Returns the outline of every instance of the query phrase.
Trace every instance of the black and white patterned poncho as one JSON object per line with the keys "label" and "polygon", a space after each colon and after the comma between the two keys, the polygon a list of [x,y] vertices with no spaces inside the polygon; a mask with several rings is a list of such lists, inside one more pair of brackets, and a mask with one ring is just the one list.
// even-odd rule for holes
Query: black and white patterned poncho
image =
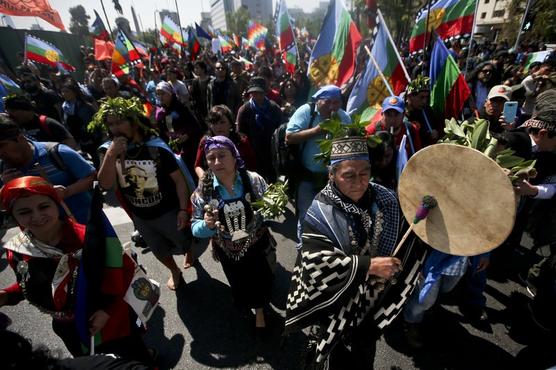
{"label": "black and white patterned poncho", "polygon": [[[419,246],[413,247],[416,238],[410,237],[398,256],[402,261],[404,270],[396,285],[388,284],[384,291],[376,290],[374,281],[366,279],[371,257],[391,255],[401,234],[403,219],[395,193],[379,184],[369,183],[371,202],[369,213],[371,217],[368,235],[368,244],[361,250],[353,250],[349,229],[350,221],[349,213],[357,213],[356,207],[339,199],[328,186],[320,192],[312,203],[305,217],[301,249],[294,269],[286,307],[286,334],[313,325],[320,325],[321,329],[316,348],[316,362],[323,362],[336,344],[361,322],[371,310],[380,329],[392,321],[399,312],[404,301],[409,296],[416,281],[426,250]],[[389,290],[393,294],[386,303],[384,297]]]}

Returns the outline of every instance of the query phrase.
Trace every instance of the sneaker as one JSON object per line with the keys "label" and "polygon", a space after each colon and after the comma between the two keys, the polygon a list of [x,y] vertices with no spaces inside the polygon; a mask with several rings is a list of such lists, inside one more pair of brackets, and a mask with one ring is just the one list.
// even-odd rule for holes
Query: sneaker
{"label": "sneaker", "polygon": [[134,242],[136,247],[141,248],[146,248],[147,246],[147,245],[141,234],[138,230],[134,230],[134,231],[131,236],[131,240]]}
{"label": "sneaker", "polygon": [[404,334],[406,342],[411,348],[415,349],[419,349],[424,346],[424,342],[422,334],[421,325],[420,323],[412,323],[404,322]]}

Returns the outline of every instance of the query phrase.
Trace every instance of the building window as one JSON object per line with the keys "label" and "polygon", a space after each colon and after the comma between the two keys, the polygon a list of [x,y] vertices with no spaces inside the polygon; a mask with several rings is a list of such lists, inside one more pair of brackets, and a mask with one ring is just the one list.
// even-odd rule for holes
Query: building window
{"label": "building window", "polygon": [[481,13],[481,19],[485,19],[486,17],[486,12],[482,12],[484,13]]}
{"label": "building window", "polygon": [[485,4],[487,4],[491,1],[489,0],[485,0],[484,3]]}
{"label": "building window", "polygon": [[503,17],[505,13],[505,9],[500,9],[502,10],[495,10],[493,13],[493,17],[495,18],[499,18]]}

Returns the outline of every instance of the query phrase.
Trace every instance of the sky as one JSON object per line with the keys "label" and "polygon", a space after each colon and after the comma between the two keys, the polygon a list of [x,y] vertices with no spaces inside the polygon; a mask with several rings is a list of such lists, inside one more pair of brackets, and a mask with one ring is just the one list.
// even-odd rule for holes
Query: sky
{"label": "sky", "polygon": [[[131,28],[135,31],[133,20],[131,13],[131,6],[133,6],[141,24],[143,29],[154,29],[155,15],[154,15],[157,10],[167,9],[171,11],[175,11],[175,0],[119,0],[125,16],[130,22]],[[89,24],[94,21],[94,10],[97,10],[105,24],[106,21],[102,12],[101,0],[49,0],[52,7],[59,12],[66,29],[69,33],[70,15],[68,9],[77,5],[82,5],[90,17]],[[200,13],[204,11],[209,13],[211,0],[177,0],[180,18],[182,26],[192,25],[195,22],[199,23],[201,19]],[[39,18],[29,17],[11,16],[16,28],[30,28],[32,24],[37,23],[45,30],[56,31],[58,29]],[[301,7],[305,12],[309,12],[318,6],[320,0],[287,0],[287,7]],[[114,10],[112,0],[102,0],[104,4],[111,26],[115,27],[114,19],[121,15]],[[160,27],[159,17],[157,18],[158,27]]]}

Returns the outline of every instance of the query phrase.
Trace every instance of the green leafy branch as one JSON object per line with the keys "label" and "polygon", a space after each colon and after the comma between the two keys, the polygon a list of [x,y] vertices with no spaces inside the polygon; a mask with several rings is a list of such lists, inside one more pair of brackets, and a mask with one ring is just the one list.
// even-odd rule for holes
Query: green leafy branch
{"label": "green leafy branch", "polygon": [[284,214],[288,201],[288,197],[287,193],[288,189],[288,182],[277,182],[270,185],[264,193],[261,199],[258,200],[251,203],[252,207],[266,219],[274,219]]}
{"label": "green leafy branch", "polygon": [[452,118],[451,120],[446,120],[445,131],[445,136],[440,142],[466,146],[480,151],[496,161],[508,174],[510,180],[514,183],[520,180],[532,178],[536,177],[535,160],[527,160],[515,155],[515,151],[508,148],[497,152],[498,140],[490,135],[489,128],[489,121],[483,119],[479,119],[472,122],[465,121],[461,123]]}

